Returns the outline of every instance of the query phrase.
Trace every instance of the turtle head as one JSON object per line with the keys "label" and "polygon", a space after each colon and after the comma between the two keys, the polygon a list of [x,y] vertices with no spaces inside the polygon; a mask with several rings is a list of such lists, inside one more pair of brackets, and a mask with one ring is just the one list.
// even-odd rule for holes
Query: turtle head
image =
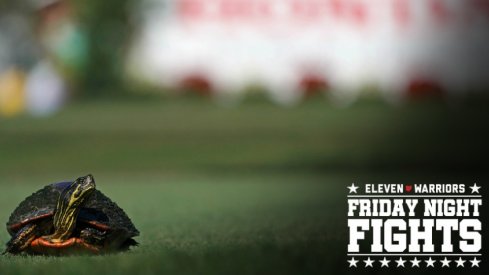
{"label": "turtle head", "polygon": [[89,175],[77,178],[74,182],[69,185],[62,193],[60,199],[63,197],[63,199],[70,207],[74,207],[78,208],[95,190],[96,187],[94,178],[90,173]]}
{"label": "turtle head", "polygon": [[63,241],[70,237],[71,234],[76,225],[76,220],[81,207],[94,191],[96,187],[94,178],[91,174],[78,178],[62,191],[59,197],[55,211],[53,222],[55,233],[48,238],[52,241],[55,242]]}

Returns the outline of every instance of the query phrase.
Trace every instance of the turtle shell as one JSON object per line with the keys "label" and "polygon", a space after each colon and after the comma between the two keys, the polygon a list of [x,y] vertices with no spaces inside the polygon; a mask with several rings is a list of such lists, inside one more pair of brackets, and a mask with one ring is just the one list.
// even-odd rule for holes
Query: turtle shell
{"label": "turtle shell", "polygon": [[[123,232],[127,238],[138,236],[139,232],[135,227],[125,212],[114,202],[97,189],[95,192],[89,197],[80,210],[77,222],[85,223],[89,226],[105,231],[114,231]],[[7,224],[7,230],[12,236],[25,225],[29,223],[37,222],[43,219],[52,218],[59,196],[63,190],[71,184],[71,182],[61,182],[48,185],[34,193],[21,202],[11,215]]]}

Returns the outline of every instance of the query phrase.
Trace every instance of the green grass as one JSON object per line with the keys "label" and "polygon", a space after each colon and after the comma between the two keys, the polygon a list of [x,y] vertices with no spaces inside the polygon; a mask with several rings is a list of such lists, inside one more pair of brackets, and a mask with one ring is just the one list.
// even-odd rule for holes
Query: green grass
{"label": "green grass", "polygon": [[[285,272],[294,266],[295,272],[324,269],[326,264],[322,258],[326,255],[328,243],[338,241],[339,224],[332,225],[327,222],[338,219],[338,213],[323,211],[343,202],[328,195],[330,188],[320,182],[302,179],[306,185],[286,179],[229,178],[229,182],[205,178],[163,182],[156,178],[148,179],[143,183],[135,184],[128,182],[120,184],[99,178],[99,189],[108,194],[125,209],[141,232],[139,247],[127,253],[100,257],[72,257],[64,259],[44,257],[18,257],[12,256],[0,258],[2,274],[18,273],[25,274],[51,274],[55,272],[81,274],[123,272],[127,274],[171,272],[176,273],[201,271],[210,273],[221,272],[227,273],[237,269],[246,272],[264,271],[282,268]],[[31,184],[16,186],[1,194],[2,208],[13,208],[23,196],[40,187]],[[8,211],[1,211],[1,218],[6,221]],[[4,230],[0,235],[3,241],[9,238]]]}
{"label": "green grass", "polygon": [[[488,136],[487,108],[460,106],[452,109],[435,101],[391,107],[378,102],[363,102],[346,109],[335,108],[322,101],[308,101],[294,108],[281,108],[262,101],[249,102],[234,108],[219,107],[209,102],[192,99],[147,101],[104,101],[73,104],[54,117],[36,119],[27,117],[0,120],[0,221],[7,221],[10,213],[23,198],[46,184],[90,173],[94,174],[99,188],[124,208],[142,234],[137,239],[141,245],[130,252],[106,256],[48,257],[0,256],[0,274],[162,274],[166,273],[189,274],[321,274],[346,271],[346,185],[353,181],[442,181],[472,180],[483,174]],[[0,230],[0,241],[5,242],[10,238],[5,230]]]}

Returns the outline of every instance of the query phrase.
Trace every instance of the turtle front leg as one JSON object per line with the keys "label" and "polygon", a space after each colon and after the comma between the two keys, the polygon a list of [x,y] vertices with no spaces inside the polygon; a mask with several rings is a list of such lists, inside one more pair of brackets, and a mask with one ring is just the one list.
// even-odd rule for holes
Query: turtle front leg
{"label": "turtle front leg", "polygon": [[106,239],[107,239],[107,235],[105,231],[101,231],[94,228],[86,228],[80,231],[80,239],[81,239],[88,244],[90,244],[102,247],[103,246]]}
{"label": "turtle front leg", "polygon": [[14,254],[18,254],[27,249],[32,241],[39,236],[39,229],[37,224],[27,224],[17,232],[6,245],[6,249],[1,255],[9,253]]}

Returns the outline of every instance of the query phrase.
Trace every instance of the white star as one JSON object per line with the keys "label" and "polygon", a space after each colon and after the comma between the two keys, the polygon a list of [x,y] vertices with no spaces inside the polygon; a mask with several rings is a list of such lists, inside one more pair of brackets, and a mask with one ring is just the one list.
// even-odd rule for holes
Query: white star
{"label": "white star", "polygon": [[409,261],[412,262],[412,267],[419,267],[419,263],[422,261],[416,259],[418,258],[416,257],[415,256],[414,260]]}
{"label": "white star", "polygon": [[468,260],[472,263],[472,267],[476,266],[479,267],[479,262],[480,264],[481,260],[477,260],[474,256],[474,260]]}
{"label": "white star", "polygon": [[457,267],[464,267],[464,263],[467,261],[463,260],[462,259],[461,257],[458,258],[460,259],[454,262],[457,262]]}
{"label": "white star", "polygon": [[447,260],[446,256],[444,259],[444,260],[441,261],[442,265],[442,267],[449,267],[449,262],[450,264],[451,260]]}
{"label": "white star", "polygon": [[389,261],[385,258],[387,257],[384,257],[383,260],[379,261],[382,263],[381,267],[385,267],[383,266],[388,267],[389,267],[388,262],[389,264],[390,260]]}
{"label": "white star", "polygon": [[434,267],[434,263],[437,261],[433,261],[430,256],[429,260],[426,261],[425,259],[426,264],[427,262],[427,267],[432,266],[430,267]]}
{"label": "white star", "polygon": [[353,185],[346,187],[350,190],[349,193],[357,193],[356,191],[359,187],[354,185],[354,183],[351,184]]}
{"label": "white star", "polygon": [[353,267],[351,266],[357,267],[356,262],[357,264],[358,260],[355,260],[354,256],[352,259],[347,261],[348,263],[349,261],[350,265],[349,267]]}
{"label": "white star", "polygon": [[405,264],[406,260],[403,260],[401,256],[398,261],[397,259],[396,262],[398,263],[397,267],[401,267],[400,266],[404,267],[404,262]]}
{"label": "white star", "polygon": [[375,261],[370,259],[370,258],[369,256],[367,260],[364,260],[365,264],[365,267],[373,267],[372,263],[376,262]]}
{"label": "white star", "polygon": [[470,193],[479,193],[479,188],[480,190],[481,186],[477,186],[475,182],[474,185],[470,187],[468,187],[472,189],[472,192]]}

